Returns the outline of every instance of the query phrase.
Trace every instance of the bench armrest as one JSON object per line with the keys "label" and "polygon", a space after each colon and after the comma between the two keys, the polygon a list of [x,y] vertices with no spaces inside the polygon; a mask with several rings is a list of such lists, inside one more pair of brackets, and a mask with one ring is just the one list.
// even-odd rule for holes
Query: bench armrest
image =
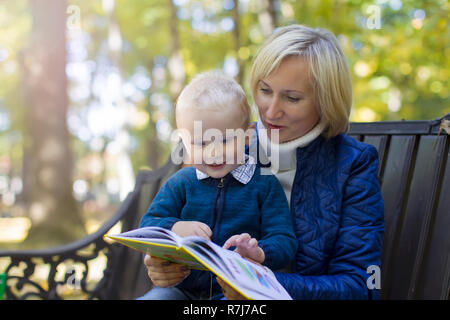
{"label": "bench armrest", "polygon": [[[117,223],[125,218],[135,207],[139,196],[138,192],[134,191],[129,193],[115,214],[94,233],[72,243],[53,248],[38,250],[0,251],[0,258],[6,257],[10,259],[5,272],[7,276],[6,299],[26,299],[30,297],[45,299],[62,299],[61,292],[64,285],[74,285],[91,299],[97,298],[107,299],[112,297],[113,291],[111,287],[114,283],[110,279],[114,277],[116,265],[121,262],[117,258],[124,248],[115,243],[111,244],[104,241],[103,236]],[[89,267],[89,262],[99,257],[103,253],[107,259],[107,264],[104,270],[102,279],[91,289],[87,282]],[[35,279],[37,268],[42,263],[49,266],[46,284],[42,284]],[[65,268],[69,265],[81,264],[84,268],[81,279],[76,279],[74,267]],[[56,276],[61,267],[65,272],[64,279],[57,281]]]}

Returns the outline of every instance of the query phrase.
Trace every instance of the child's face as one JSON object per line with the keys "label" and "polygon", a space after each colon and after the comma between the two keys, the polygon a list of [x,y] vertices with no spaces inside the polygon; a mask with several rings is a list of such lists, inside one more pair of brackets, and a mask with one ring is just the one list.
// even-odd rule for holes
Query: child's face
{"label": "child's face", "polygon": [[223,177],[234,169],[243,164],[243,159],[245,144],[245,139],[242,134],[247,128],[242,126],[243,121],[242,114],[237,106],[226,112],[216,110],[195,110],[183,113],[182,117],[177,119],[178,129],[185,129],[185,134],[182,135],[183,142],[188,154],[185,164],[194,164],[194,167],[214,178],[219,178]]}

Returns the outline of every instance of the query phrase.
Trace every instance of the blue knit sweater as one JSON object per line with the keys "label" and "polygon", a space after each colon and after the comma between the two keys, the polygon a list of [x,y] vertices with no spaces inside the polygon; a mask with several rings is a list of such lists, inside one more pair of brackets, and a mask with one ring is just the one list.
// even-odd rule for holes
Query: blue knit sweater
{"label": "blue knit sweater", "polygon": [[[252,178],[247,184],[243,184],[235,179],[229,172],[224,178],[223,187],[219,187],[220,179],[210,178],[202,180],[197,179],[195,168],[187,167],[178,171],[165,182],[156,196],[147,212],[141,220],[140,227],[151,226],[158,226],[170,229],[176,221],[199,221],[208,225],[213,233],[212,240],[221,247],[227,239],[233,235],[246,232],[258,240],[258,244],[265,251],[265,265],[274,270],[284,267],[290,263],[295,255],[297,248],[297,242],[287,200],[279,181],[272,175],[261,175],[258,166]],[[177,287],[199,290],[209,290],[211,278],[200,275],[206,273],[194,269],[190,276]],[[216,291],[221,290],[215,285]]]}

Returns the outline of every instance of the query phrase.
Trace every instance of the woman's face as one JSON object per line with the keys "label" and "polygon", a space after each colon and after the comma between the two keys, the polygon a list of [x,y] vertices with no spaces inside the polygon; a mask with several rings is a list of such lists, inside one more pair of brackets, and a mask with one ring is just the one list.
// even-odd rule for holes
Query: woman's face
{"label": "woman's face", "polygon": [[303,58],[299,56],[288,56],[281,62],[280,66],[267,77],[259,81],[256,92],[255,101],[259,111],[260,118],[265,127],[268,131],[267,133],[270,139],[270,129],[279,129],[279,143],[286,142],[301,137],[311,130],[318,122],[320,118],[316,98],[309,80],[308,75],[307,65]]}

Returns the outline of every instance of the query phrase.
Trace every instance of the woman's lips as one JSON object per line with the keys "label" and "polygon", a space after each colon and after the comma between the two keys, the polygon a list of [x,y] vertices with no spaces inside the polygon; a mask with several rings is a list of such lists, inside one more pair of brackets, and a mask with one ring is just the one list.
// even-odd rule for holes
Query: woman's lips
{"label": "woman's lips", "polygon": [[281,130],[285,128],[285,126],[281,126],[272,124],[271,123],[267,123],[267,124],[266,128],[270,130],[272,129],[276,129]]}

